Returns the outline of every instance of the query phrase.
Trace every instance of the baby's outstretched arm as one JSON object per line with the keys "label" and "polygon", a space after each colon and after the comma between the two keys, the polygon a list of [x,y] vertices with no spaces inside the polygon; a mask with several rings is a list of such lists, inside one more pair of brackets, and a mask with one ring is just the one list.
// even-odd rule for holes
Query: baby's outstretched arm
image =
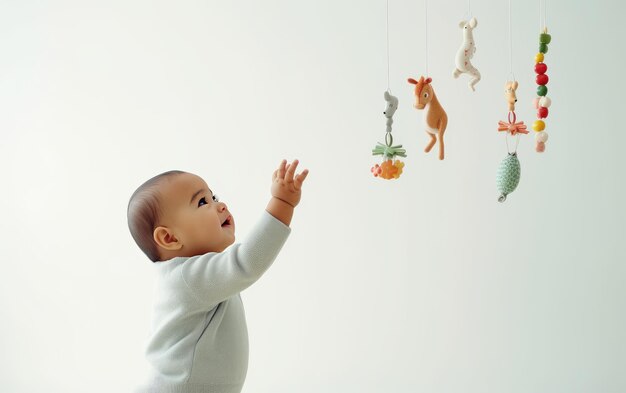
{"label": "baby's outstretched arm", "polygon": [[294,208],[300,202],[302,185],[308,173],[308,169],[295,176],[297,160],[288,165],[284,159],[272,176],[271,198],[261,219],[252,229],[243,242],[234,245],[221,253],[209,253],[189,258],[181,267],[180,272],[182,285],[190,290],[198,301],[198,305],[204,309],[209,309],[226,299],[244,290],[258,280],[274,261],[291,231],[289,227],[293,214]]}
{"label": "baby's outstretched arm", "polygon": [[294,160],[291,164],[287,164],[287,160],[283,160],[280,164],[278,169],[273,173],[271,191],[272,197],[267,206],[266,211],[283,223],[288,226],[292,218],[294,209],[300,201],[301,197],[301,187],[308,174],[308,169],[306,169],[296,176],[295,172],[299,162],[298,160]]}

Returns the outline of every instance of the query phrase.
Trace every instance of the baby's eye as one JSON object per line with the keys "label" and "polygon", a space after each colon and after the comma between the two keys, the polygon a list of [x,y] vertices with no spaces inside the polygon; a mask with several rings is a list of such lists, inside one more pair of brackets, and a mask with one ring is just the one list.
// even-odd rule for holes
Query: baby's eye
{"label": "baby's eye", "polygon": [[213,201],[215,202],[219,202],[219,197],[217,195],[213,195],[212,198]]}
{"label": "baby's eye", "polygon": [[199,200],[198,205],[198,206],[202,206],[203,204],[207,204],[206,198],[204,197],[203,197]]}

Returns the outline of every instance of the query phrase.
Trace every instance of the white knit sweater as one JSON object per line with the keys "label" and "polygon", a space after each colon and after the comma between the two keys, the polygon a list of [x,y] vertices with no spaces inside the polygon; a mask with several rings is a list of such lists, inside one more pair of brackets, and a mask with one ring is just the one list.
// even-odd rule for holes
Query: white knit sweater
{"label": "white knit sweater", "polygon": [[240,393],[247,373],[248,357],[248,336],[244,311],[240,293],[260,278],[273,262],[290,234],[291,229],[265,211],[262,217],[242,243],[237,243],[220,253],[212,253],[191,257],[179,257],[153,264],[157,274],[156,298],[152,326],[152,332],[145,354],[153,369],[152,375],[145,385],[137,389],[136,393]]}

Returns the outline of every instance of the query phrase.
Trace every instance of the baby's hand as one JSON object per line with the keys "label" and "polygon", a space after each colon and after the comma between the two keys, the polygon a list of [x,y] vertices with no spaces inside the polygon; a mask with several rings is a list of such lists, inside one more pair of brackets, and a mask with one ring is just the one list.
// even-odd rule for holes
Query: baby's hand
{"label": "baby's hand", "polygon": [[286,160],[283,159],[277,170],[273,172],[271,191],[272,196],[285,202],[294,207],[297,206],[301,198],[301,187],[308,174],[308,169],[306,169],[296,176],[295,173],[299,161],[295,160],[289,165]]}

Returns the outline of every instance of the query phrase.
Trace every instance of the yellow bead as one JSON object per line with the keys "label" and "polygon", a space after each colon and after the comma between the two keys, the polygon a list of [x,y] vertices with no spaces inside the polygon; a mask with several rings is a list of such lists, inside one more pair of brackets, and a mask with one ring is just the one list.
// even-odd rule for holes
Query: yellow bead
{"label": "yellow bead", "polygon": [[537,53],[537,56],[536,54],[535,59],[536,63],[540,63],[544,61],[544,54],[542,53]]}
{"label": "yellow bead", "polygon": [[534,131],[539,132],[544,130],[545,128],[545,123],[541,120],[535,120],[532,127]]}

